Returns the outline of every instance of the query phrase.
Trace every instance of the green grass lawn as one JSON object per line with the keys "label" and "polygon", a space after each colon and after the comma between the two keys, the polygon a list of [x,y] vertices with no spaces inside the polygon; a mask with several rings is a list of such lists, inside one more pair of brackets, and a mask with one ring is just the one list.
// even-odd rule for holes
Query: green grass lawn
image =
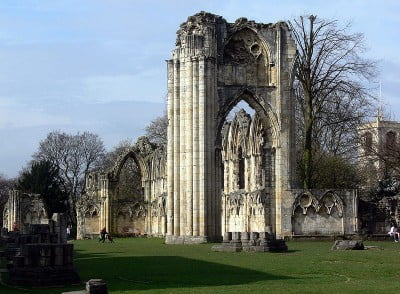
{"label": "green grass lawn", "polygon": [[[192,245],[164,245],[162,239],[131,238],[133,239],[116,239],[114,243],[99,243],[95,240],[74,241],[75,251],[74,263],[83,281],[93,278],[101,278],[107,281],[109,293],[134,293],[138,292],[159,293],[396,293],[400,291],[400,243],[388,242],[364,242],[365,245],[375,245],[381,248],[361,251],[330,251],[333,242],[308,242],[288,241],[289,253],[237,253],[215,252],[210,251],[212,244]],[[0,286],[0,293],[56,293],[84,289],[82,285],[67,288],[33,289],[22,290]]]}

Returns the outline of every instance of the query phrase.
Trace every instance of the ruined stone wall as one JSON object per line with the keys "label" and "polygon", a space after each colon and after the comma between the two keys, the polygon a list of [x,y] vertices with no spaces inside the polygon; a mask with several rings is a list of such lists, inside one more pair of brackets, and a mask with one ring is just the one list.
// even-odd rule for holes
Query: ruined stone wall
{"label": "ruined stone wall", "polygon": [[4,227],[11,231],[16,227],[21,230],[24,224],[48,224],[48,219],[47,214],[43,202],[38,194],[32,194],[24,193],[20,191],[16,190],[10,190],[8,200],[4,208],[3,213],[3,227]]}
{"label": "ruined stone wall", "polygon": [[[137,235],[144,235],[165,236],[166,228],[165,230],[166,222],[165,218],[166,204],[165,196],[166,194],[166,154],[162,148],[154,148],[146,139],[140,138],[134,147],[128,148],[120,154],[112,168],[108,170],[93,172],[88,174],[86,180],[86,194],[83,195],[77,206],[78,222],[78,238],[92,237],[99,234],[100,230],[105,227],[108,232],[115,235],[124,235],[128,236]],[[143,191],[143,195],[135,195],[131,196],[130,193],[120,193],[119,186],[120,176],[121,170],[128,159],[133,159],[137,165],[141,180],[140,187],[133,187],[135,191]]]}
{"label": "ruined stone wall", "polygon": [[358,233],[358,198],[356,190],[290,190],[286,192],[284,204],[282,209],[283,213],[283,221],[282,221],[286,236],[297,235],[301,236],[320,235],[352,235]]}
{"label": "ruined stone wall", "polygon": [[274,153],[273,173],[274,181],[271,186],[271,205],[269,213],[273,226],[272,230],[280,236],[282,232],[281,215],[282,191],[291,187],[294,179],[295,152],[294,145],[294,105],[291,98],[292,72],[296,48],[285,23],[269,24],[256,23],[243,18],[239,19],[234,23],[229,23],[220,16],[202,12],[188,18],[179,28],[176,45],[168,64],[168,150],[167,243],[190,243],[215,239],[222,237],[221,218],[221,192],[223,185],[221,154],[221,129],[226,116],[239,101],[244,100],[254,109],[261,119],[265,128],[271,131],[270,144]]}

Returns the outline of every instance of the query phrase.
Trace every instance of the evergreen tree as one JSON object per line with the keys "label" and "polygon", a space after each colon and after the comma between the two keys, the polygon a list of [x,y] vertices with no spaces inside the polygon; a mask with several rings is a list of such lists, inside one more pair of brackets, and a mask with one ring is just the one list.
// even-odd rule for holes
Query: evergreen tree
{"label": "evergreen tree", "polygon": [[67,207],[66,205],[68,198],[68,196],[66,192],[62,190],[61,178],[59,176],[59,172],[56,166],[49,161],[43,160],[37,162],[33,162],[29,170],[23,172],[18,181],[18,189],[24,192],[31,193],[40,194],[41,197],[44,203],[45,208],[49,218],[51,217],[53,213],[60,212],[65,212]]}

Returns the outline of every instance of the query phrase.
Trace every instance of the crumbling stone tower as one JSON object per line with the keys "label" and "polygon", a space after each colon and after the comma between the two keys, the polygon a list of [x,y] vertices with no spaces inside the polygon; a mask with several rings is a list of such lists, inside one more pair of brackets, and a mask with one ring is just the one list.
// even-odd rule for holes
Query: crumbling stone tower
{"label": "crumbling stone tower", "polygon": [[[265,230],[280,237],[285,234],[282,223],[290,220],[290,216],[281,215],[283,191],[291,189],[294,182],[295,155],[294,150],[294,104],[292,96],[293,67],[296,49],[286,23],[263,24],[241,18],[234,23],[229,23],[220,16],[202,12],[190,17],[181,25],[177,35],[176,46],[168,63],[168,139],[167,162],[168,188],[167,203],[167,243],[197,243],[220,238],[224,231],[221,225],[221,197],[224,187],[224,172],[221,154],[221,132],[226,116],[238,102],[244,100],[255,110],[262,123],[264,131],[263,159],[261,177],[266,219]],[[230,173],[235,176],[237,170]],[[253,172],[247,169],[246,173]]]}

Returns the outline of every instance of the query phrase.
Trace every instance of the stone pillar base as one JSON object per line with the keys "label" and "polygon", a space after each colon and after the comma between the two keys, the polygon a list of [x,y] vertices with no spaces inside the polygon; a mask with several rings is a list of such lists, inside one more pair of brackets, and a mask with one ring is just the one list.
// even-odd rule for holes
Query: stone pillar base
{"label": "stone pillar base", "polygon": [[210,250],[220,252],[226,251],[227,252],[238,252],[242,251],[249,252],[285,252],[289,249],[283,239],[275,239],[271,237],[269,233],[265,232],[228,232],[224,234],[224,240],[222,244],[214,245]]}
{"label": "stone pillar base", "polygon": [[165,239],[165,244],[199,244],[206,243],[209,241],[208,240],[207,236],[181,236],[167,235]]}
{"label": "stone pillar base", "polygon": [[282,239],[274,239],[276,240],[271,240],[261,241],[261,242],[260,246],[256,246],[254,247],[254,251],[259,252],[284,252],[288,251],[288,248],[284,240]]}

